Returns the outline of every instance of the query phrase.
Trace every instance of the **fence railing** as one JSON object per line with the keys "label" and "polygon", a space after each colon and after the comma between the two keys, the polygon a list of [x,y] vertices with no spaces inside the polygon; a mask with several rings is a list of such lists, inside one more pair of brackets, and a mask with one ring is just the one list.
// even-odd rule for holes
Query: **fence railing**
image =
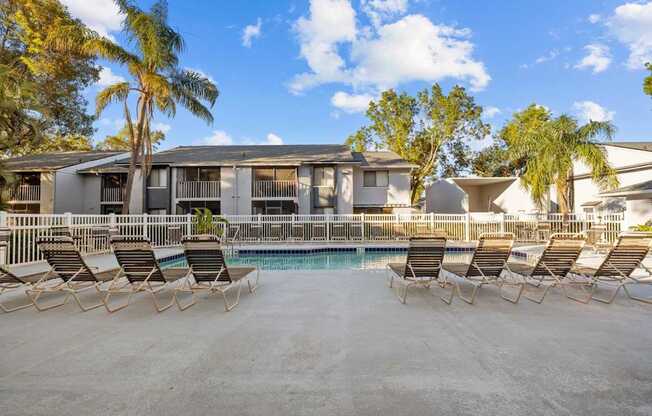
{"label": "fence railing", "polygon": [[[619,213],[596,217],[589,215],[543,215],[474,213],[470,214],[397,214],[307,215],[246,215],[224,216],[228,223],[216,222],[216,229],[225,241],[233,244],[252,243],[349,242],[383,242],[407,240],[411,236],[431,233],[436,230],[444,230],[451,240],[477,240],[483,232],[513,232],[519,241],[536,243],[546,240],[552,232],[585,232],[598,223],[607,226],[603,239],[610,242],[614,241],[623,228],[623,214]],[[16,214],[0,212],[0,226],[9,232],[5,264],[23,264],[41,261],[42,257],[36,245],[38,237],[51,235],[56,227],[68,227],[82,253],[89,254],[108,252],[110,248],[109,236],[111,232],[122,235],[147,236],[155,247],[178,246],[183,235],[197,234],[197,227],[192,215],[128,215]]]}
{"label": "fence railing", "polygon": [[118,203],[123,201],[123,194],[124,188],[120,187],[103,187],[101,197],[101,202],[113,202]]}
{"label": "fence railing", "polygon": [[21,201],[26,202],[28,201],[33,202],[40,201],[40,185],[19,185],[6,189],[6,199],[10,201]]}
{"label": "fence railing", "polygon": [[191,199],[212,198],[220,198],[220,181],[178,181],[176,185],[176,197],[179,198]]}
{"label": "fence railing", "polygon": [[297,195],[297,190],[296,181],[290,180],[255,180],[253,183],[253,197],[266,198],[295,198]]}

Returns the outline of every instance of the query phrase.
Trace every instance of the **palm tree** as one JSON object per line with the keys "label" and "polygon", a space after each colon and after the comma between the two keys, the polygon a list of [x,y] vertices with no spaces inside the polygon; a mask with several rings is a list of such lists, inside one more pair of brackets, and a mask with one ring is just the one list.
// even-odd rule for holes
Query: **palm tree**
{"label": "palm tree", "polygon": [[562,214],[568,214],[571,208],[569,183],[573,173],[573,161],[580,161],[589,168],[593,181],[599,185],[601,189],[611,189],[618,186],[616,171],[610,166],[604,149],[600,144],[603,139],[611,140],[615,129],[611,123],[591,121],[579,127],[577,120],[567,115],[562,115],[556,118],[545,121],[536,128],[524,132],[522,136],[508,142],[508,152],[512,160],[525,160],[521,180],[523,184],[540,207],[544,207],[551,185],[556,187],[559,209]]}
{"label": "palm tree", "polygon": [[[155,110],[169,117],[175,116],[177,103],[194,115],[210,124],[214,121],[212,115],[204,102],[213,106],[219,94],[217,87],[204,76],[196,72],[178,67],[178,56],[184,48],[183,38],[167,24],[167,2],[163,0],[156,2],[147,13],[133,5],[127,0],[115,0],[124,17],[123,30],[134,52],[127,50],[105,38],[93,36],[84,43],[86,51],[125,65],[132,78],[131,81],[119,82],[105,88],[96,96],[96,113],[98,117],[108,105],[115,102],[123,104],[129,139],[131,157],[123,203],[123,213],[128,213],[129,202],[136,170],[140,166],[143,172],[143,178],[147,176],[151,167],[151,158],[155,140],[150,129]],[[134,124],[128,104],[128,99],[132,94],[136,96],[136,116]]]}

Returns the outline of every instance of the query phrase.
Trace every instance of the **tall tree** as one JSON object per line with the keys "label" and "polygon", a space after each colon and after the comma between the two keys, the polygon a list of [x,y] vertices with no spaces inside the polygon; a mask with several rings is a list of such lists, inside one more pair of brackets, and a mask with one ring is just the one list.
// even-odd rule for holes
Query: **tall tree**
{"label": "tall tree", "polygon": [[[95,38],[85,43],[85,48],[88,52],[95,53],[105,58],[125,65],[132,78],[131,81],[119,82],[104,89],[96,96],[96,114],[99,115],[111,103],[118,102],[123,104],[128,131],[131,156],[126,185],[123,212],[127,213],[135,174],[138,166],[142,168],[145,177],[150,170],[153,142],[150,127],[156,110],[169,117],[175,116],[177,103],[181,105],[197,117],[209,123],[213,122],[213,116],[204,103],[213,106],[218,96],[217,87],[204,76],[196,72],[178,68],[178,56],[185,46],[181,35],[170,27],[167,22],[168,7],[165,1],[157,1],[148,12],[140,9],[127,0],[115,0],[124,17],[123,30],[133,51],[125,49],[102,38]],[[128,99],[134,93],[136,100],[135,123],[128,105]]]}
{"label": "tall tree", "polygon": [[[92,125],[94,117],[86,113],[87,102],[83,96],[83,90],[98,80],[99,69],[93,56],[85,54],[77,48],[64,49],[59,47],[68,37],[79,38],[89,31],[80,21],[72,18],[64,6],[58,0],[1,0],[0,5],[0,71],[4,72],[2,85],[5,90],[0,117],[12,123],[3,125],[0,140],[0,153],[11,154],[25,146],[35,147],[52,138],[83,135],[91,136],[94,131]],[[6,81],[13,93],[7,94]]]}
{"label": "tall tree", "polygon": [[649,76],[645,78],[643,87],[644,93],[651,96],[652,98],[652,63],[647,63],[646,66],[647,69],[651,71]]}
{"label": "tall tree", "polygon": [[501,132],[507,143],[508,154],[513,162],[519,162],[523,164],[521,180],[539,206],[543,208],[552,185],[556,188],[559,211],[564,214],[569,213],[571,208],[569,183],[573,173],[573,162],[580,161],[589,168],[593,179],[602,189],[612,188],[618,185],[616,171],[610,166],[604,149],[600,144],[605,140],[611,140],[615,129],[611,123],[591,121],[584,125],[579,125],[575,119],[565,114],[553,119],[548,110],[542,107],[532,106],[522,112],[515,114],[513,120],[509,122]]}
{"label": "tall tree", "polygon": [[371,123],[347,139],[348,144],[359,150],[373,145],[393,151],[406,160],[418,166],[411,174],[411,202],[416,203],[422,193],[425,179],[438,174],[447,176],[458,175],[470,165],[468,140],[483,139],[490,131],[490,127],[481,120],[482,109],[461,86],[454,86],[449,93],[445,94],[439,85],[435,84],[429,89],[423,89],[415,98],[403,92],[399,94],[392,90],[383,91],[379,100],[370,103],[366,114]]}

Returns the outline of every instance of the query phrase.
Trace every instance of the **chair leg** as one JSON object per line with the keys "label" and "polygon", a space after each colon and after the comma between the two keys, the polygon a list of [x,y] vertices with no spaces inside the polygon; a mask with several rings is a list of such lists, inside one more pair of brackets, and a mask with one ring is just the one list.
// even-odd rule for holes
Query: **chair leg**
{"label": "chair leg", "polygon": [[478,283],[472,282],[470,283],[473,287],[470,297],[466,297],[462,294],[461,285],[462,284],[457,283],[456,285],[460,299],[464,301],[469,304],[474,304],[477,294],[480,288],[482,287],[483,283]]}
{"label": "chair leg", "polygon": [[175,301],[174,294],[171,297],[170,302],[163,305],[159,304],[159,299],[156,295],[167,288],[167,283],[159,288],[153,289],[152,287],[144,290],[149,293],[152,298],[155,308],[159,314],[160,313],[168,309],[173,306]]}
{"label": "chair leg", "polygon": [[[570,283],[562,283],[561,286],[562,290],[567,298],[578,302],[584,304],[588,304],[592,298],[595,287],[594,283],[572,282]],[[583,287],[588,285],[591,288],[586,297],[579,297],[571,295],[567,292],[566,286],[579,286],[581,290],[585,293],[587,293],[586,289]]]}
{"label": "chair leg", "polygon": [[[190,281],[186,280],[182,286],[175,289],[173,294],[174,300],[179,310],[183,311],[194,305],[197,301],[195,291],[192,287]],[[187,293],[191,293],[191,301],[183,306],[179,299],[178,295],[180,292]]]}
{"label": "chair leg", "polygon": [[[33,306],[33,303],[30,301],[24,304],[20,304],[16,306],[9,306],[4,302],[0,302],[0,308],[3,312],[8,313],[27,308]],[[10,288],[4,288],[0,290],[0,297],[4,293],[9,293],[15,290],[21,289],[18,287],[12,287]]]}
{"label": "chair leg", "polygon": [[[505,300],[510,302],[514,304],[518,303],[525,289],[525,283],[503,283],[499,284],[499,289],[501,297]],[[511,297],[506,296],[504,290],[503,291],[504,286],[515,286],[519,288],[517,295],[514,297],[509,298]]]}
{"label": "chair leg", "polygon": [[234,309],[239,303],[240,296],[242,287],[240,279],[235,286],[237,290],[235,300],[233,303],[229,303],[227,296],[227,292],[234,286],[230,286],[224,289],[216,289],[216,291],[220,292],[222,296],[224,301],[225,311],[228,312]]}
{"label": "chair leg", "polygon": [[450,296],[446,297],[440,295],[440,299],[445,303],[449,305],[451,305],[455,294],[456,289],[457,290],[459,296],[459,290],[456,285],[455,282],[449,282],[448,279],[446,272],[444,270],[444,276],[443,280],[440,284],[440,288],[446,289],[446,287],[451,287]]}
{"label": "chair leg", "polygon": [[250,293],[253,294],[254,294],[259,285],[259,279],[260,271],[257,267],[256,269],[256,279],[253,285],[252,284],[250,279],[247,279],[248,288]]}
{"label": "chair leg", "polygon": [[[552,284],[546,285],[540,298],[536,298],[532,297],[527,294],[527,290],[525,293],[525,297],[529,300],[539,304],[541,304],[549,291],[555,284],[553,282]],[[535,287],[539,287],[543,284],[540,281],[538,286]]]}
{"label": "chair leg", "polygon": [[53,294],[57,294],[64,293],[64,290],[58,291],[47,291],[43,289],[27,289],[25,292],[30,299],[35,308],[40,312],[46,311],[55,308],[60,307],[66,304],[68,300],[71,296],[71,293],[65,291],[66,295],[62,302],[48,305],[41,304],[40,305],[38,301],[43,293]]}
{"label": "chair leg", "polygon": [[644,303],[648,304],[652,304],[652,298],[646,298],[634,296],[632,295],[627,287],[627,285],[636,284],[642,284],[640,283],[624,283],[622,286],[625,292],[630,299],[638,301]]}
{"label": "chair leg", "polygon": [[[98,284],[92,284],[94,285],[80,289],[82,290],[68,289],[69,293],[70,292],[80,309],[84,312],[98,308],[104,305],[103,297],[101,291],[98,286]],[[95,288],[96,292],[100,295],[100,302],[89,306],[84,305],[78,295],[81,292],[91,287]]]}
{"label": "chair leg", "polygon": [[616,288],[616,289],[612,291],[610,296],[606,298],[599,297],[595,295],[595,290],[599,289],[599,285],[597,281],[594,283],[595,287],[594,294],[592,297],[592,299],[603,303],[610,304],[614,301],[616,297],[620,290],[620,288],[624,286],[624,284],[623,283],[619,283]]}

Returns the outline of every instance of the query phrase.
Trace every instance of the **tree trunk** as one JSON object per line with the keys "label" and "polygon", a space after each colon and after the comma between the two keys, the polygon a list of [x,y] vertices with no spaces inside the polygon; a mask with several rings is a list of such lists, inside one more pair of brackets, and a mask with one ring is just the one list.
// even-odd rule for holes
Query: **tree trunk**
{"label": "tree trunk", "polygon": [[558,181],[556,185],[558,202],[559,208],[560,213],[566,215],[570,212],[570,207],[568,191],[568,186],[565,180]]}
{"label": "tree trunk", "polygon": [[122,214],[129,214],[130,199],[132,191],[135,173],[136,171],[137,163],[132,155],[128,171],[127,182],[126,181],[123,197],[123,201]]}

